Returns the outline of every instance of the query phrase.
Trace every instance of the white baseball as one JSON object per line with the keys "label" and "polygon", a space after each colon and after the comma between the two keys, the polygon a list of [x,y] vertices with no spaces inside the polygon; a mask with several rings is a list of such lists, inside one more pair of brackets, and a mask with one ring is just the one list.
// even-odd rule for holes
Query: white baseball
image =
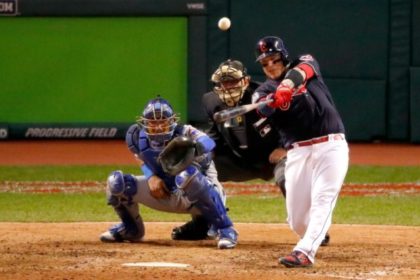
{"label": "white baseball", "polygon": [[222,17],[218,22],[218,26],[220,30],[225,31],[229,29],[231,25],[231,22],[229,18],[227,17]]}

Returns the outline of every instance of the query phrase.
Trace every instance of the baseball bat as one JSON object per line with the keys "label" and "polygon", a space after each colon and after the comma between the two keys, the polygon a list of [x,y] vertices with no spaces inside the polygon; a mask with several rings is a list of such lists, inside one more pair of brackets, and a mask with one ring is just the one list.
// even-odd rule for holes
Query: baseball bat
{"label": "baseball bat", "polygon": [[247,104],[232,108],[227,109],[214,113],[213,118],[214,122],[220,123],[244,114],[251,111],[261,107],[273,101],[272,99],[268,99],[270,100],[266,100],[251,104]]}

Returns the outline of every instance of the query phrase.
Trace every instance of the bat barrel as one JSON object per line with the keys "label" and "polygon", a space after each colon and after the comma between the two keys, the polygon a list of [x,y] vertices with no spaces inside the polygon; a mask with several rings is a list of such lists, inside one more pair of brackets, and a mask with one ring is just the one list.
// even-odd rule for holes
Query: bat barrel
{"label": "bat barrel", "polygon": [[244,107],[238,107],[236,108],[228,109],[220,111],[215,113],[213,117],[214,121],[219,123],[230,119],[243,114],[247,112]]}
{"label": "bat barrel", "polygon": [[233,118],[244,114],[248,112],[263,106],[264,105],[269,103],[273,101],[271,100],[265,100],[260,102],[252,104],[248,104],[233,108],[226,109],[215,113],[213,116],[213,120],[218,123],[220,123]]}

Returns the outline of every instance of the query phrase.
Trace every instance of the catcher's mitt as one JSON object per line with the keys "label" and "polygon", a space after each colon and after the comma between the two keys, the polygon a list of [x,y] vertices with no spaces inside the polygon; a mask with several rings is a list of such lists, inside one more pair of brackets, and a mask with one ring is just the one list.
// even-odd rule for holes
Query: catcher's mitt
{"label": "catcher's mitt", "polygon": [[168,144],[160,154],[158,160],[161,165],[163,170],[167,173],[174,176],[184,170],[191,164],[195,157],[196,151],[196,146],[195,142],[191,139],[185,136],[178,136],[171,140]]}

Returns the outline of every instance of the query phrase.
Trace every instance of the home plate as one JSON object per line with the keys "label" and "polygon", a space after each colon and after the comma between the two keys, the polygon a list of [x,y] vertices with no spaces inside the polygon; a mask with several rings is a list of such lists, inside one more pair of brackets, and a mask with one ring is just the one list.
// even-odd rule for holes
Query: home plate
{"label": "home plate", "polygon": [[190,266],[189,264],[176,263],[166,262],[135,262],[131,263],[123,263],[122,266],[133,267],[169,267],[184,268]]}

